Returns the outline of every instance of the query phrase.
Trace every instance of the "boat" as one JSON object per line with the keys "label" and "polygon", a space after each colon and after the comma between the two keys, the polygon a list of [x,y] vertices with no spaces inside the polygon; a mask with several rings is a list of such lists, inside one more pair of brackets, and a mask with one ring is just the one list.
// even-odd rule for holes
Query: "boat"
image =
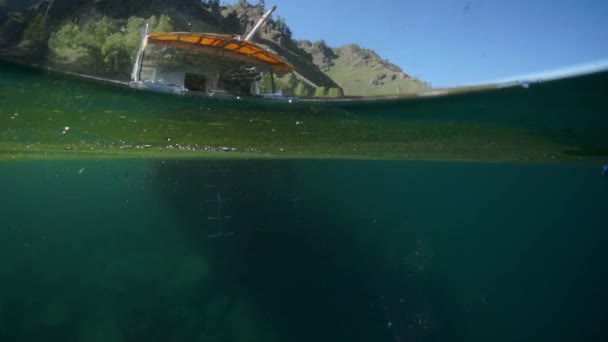
{"label": "boat", "polygon": [[[225,34],[182,32],[156,32],[148,33],[148,27],[143,27],[143,36],[132,73],[130,86],[134,88],[166,93],[237,97],[244,96],[257,96],[269,99],[291,99],[274,90],[274,75],[293,72],[295,68],[277,54],[266,47],[250,41],[275,10],[275,5],[262,16],[254,27],[245,37]],[[272,82],[272,94],[260,94],[259,81],[264,73],[270,73]]]}

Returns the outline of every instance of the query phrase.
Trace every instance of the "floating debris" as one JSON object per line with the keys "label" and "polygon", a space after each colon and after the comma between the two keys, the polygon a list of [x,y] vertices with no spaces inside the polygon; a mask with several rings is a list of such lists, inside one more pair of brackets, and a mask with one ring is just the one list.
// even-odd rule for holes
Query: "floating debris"
{"label": "floating debris", "polygon": [[66,126],[62,132],[62,134],[65,134],[69,132],[70,131],[70,127]]}
{"label": "floating debris", "polygon": [[82,174],[85,170],[85,168],[81,168],[78,172],[80,174]]}
{"label": "floating debris", "polygon": [[421,240],[417,240],[416,245],[412,251],[402,259],[407,264],[409,268],[415,271],[421,272],[425,270],[435,255],[434,251]]}

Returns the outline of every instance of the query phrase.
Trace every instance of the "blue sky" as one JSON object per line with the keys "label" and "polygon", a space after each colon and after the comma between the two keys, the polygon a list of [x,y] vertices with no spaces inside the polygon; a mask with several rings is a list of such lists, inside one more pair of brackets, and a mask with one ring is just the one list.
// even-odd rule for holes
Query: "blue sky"
{"label": "blue sky", "polygon": [[[608,0],[385,0],[379,1],[343,0],[266,0],[266,7],[276,4],[278,8],[276,14],[285,18],[296,39],[324,40],[332,46],[354,43],[373,49],[381,56],[400,66],[406,73],[432,83],[433,87],[474,84],[508,77],[608,59]],[[258,0],[248,0],[254,4]]]}

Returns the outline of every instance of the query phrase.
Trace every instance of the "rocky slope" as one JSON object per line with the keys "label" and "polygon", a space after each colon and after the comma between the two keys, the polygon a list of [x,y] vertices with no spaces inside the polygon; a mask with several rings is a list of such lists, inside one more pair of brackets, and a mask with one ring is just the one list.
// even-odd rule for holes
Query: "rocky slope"
{"label": "rocky slope", "polygon": [[371,50],[362,48],[354,44],[348,45],[338,48],[329,48],[324,41],[316,42],[300,41],[299,46],[311,55],[313,63],[339,85],[343,90],[345,95],[354,96],[374,96],[392,94],[406,94],[417,93],[428,89],[428,84],[412,77],[403,72],[399,67],[383,59]]}

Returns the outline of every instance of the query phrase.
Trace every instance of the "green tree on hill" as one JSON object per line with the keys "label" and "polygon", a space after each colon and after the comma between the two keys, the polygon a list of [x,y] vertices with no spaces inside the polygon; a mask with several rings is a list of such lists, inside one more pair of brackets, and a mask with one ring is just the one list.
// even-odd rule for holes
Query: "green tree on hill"
{"label": "green tree on hill", "polygon": [[44,26],[43,22],[44,20],[42,14],[38,14],[35,18],[25,29],[22,36],[20,47],[24,48],[29,49],[36,52],[41,52],[45,49]]}
{"label": "green tree on hill", "polygon": [[[150,25],[154,30],[149,32],[169,32],[173,31],[173,22],[171,18],[167,16],[163,15],[161,15],[158,20],[155,24],[157,24],[153,26],[151,23]],[[148,20],[155,20],[156,18],[157,17],[153,16]]]}
{"label": "green tree on hill", "polygon": [[259,87],[261,93],[270,93],[271,91],[271,85],[270,74],[268,73],[264,73],[258,81]]}
{"label": "green tree on hill", "polygon": [[149,26],[149,32],[160,31],[166,32],[173,30],[172,20],[163,14],[159,19],[154,16],[147,19],[132,17],[128,19],[126,27],[121,30],[116,23],[104,17],[81,27],[70,23],[65,25],[51,35],[48,44],[53,59],[59,62],[90,68],[96,73],[112,73],[127,76],[136,56],[136,52],[141,40],[141,27],[147,22]]}
{"label": "green tree on hill", "polygon": [[278,16],[276,20],[275,19],[274,24],[278,31],[282,33],[284,35],[289,38],[291,38],[292,34],[291,30],[287,24],[284,18],[280,16]]}
{"label": "green tree on hill", "polygon": [[105,41],[101,47],[101,55],[104,57],[103,62],[106,68],[115,73],[121,72],[124,67],[124,65],[130,63],[130,54],[126,47],[127,47],[125,36],[119,32],[117,32],[110,35]]}
{"label": "green tree on hill", "polygon": [[311,93],[309,89],[304,83],[300,82],[301,83],[298,83],[294,90],[294,95],[300,97],[307,97],[311,95]]}
{"label": "green tree on hill", "polygon": [[297,81],[295,77],[292,73],[289,73],[279,78],[279,88],[284,92],[288,94],[293,94],[295,89],[297,85]]}
{"label": "green tree on hill", "polygon": [[101,57],[101,48],[106,38],[101,36],[103,31],[108,35],[112,34],[111,25],[105,18],[96,22],[82,29],[78,26],[74,24],[66,24],[56,32],[52,34],[49,40],[49,48],[54,58],[62,61],[92,68],[96,72],[104,60]]}
{"label": "green tree on hill", "polygon": [[57,31],[52,34],[49,43],[49,48],[52,53],[52,57],[70,64],[86,65],[90,63],[88,51],[81,42],[83,36],[79,27],[74,24],[66,24]]}
{"label": "green tree on hill", "polygon": [[343,95],[342,89],[333,87],[329,89],[327,93],[327,96],[333,98],[340,97],[344,96]]}
{"label": "green tree on hill", "polygon": [[220,0],[203,0],[201,3],[203,6],[211,9],[215,10],[219,9],[220,5]]}
{"label": "green tree on hill", "polygon": [[324,87],[319,87],[315,89],[314,97],[325,97],[326,95],[326,88]]}

